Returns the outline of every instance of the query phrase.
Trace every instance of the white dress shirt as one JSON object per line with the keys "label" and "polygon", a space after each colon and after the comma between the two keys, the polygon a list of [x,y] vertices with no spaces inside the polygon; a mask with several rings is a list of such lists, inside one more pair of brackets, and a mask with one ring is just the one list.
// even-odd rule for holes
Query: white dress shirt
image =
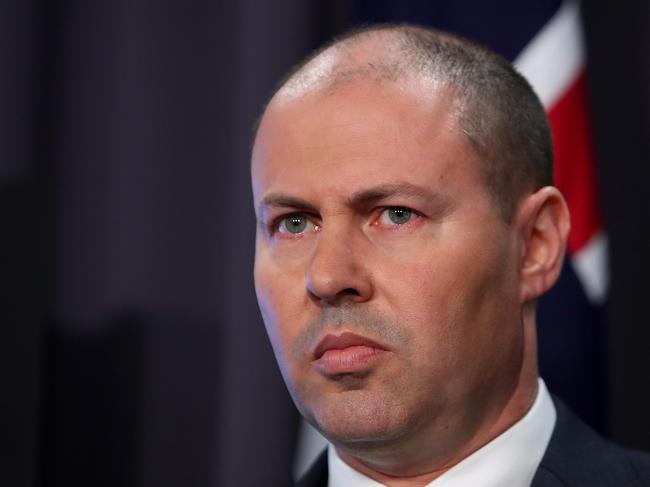
{"label": "white dress shirt", "polygon": [[[539,379],[538,393],[532,407],[525,416],[497,437],[448,470],[443,474],[428,484],[427,487],[529,487],[550,440],[556,419],[556,411],[550,396],[542,379]],[[331,445],[328,448],[329,482],[327,487],[381,487],[384,485],[371,479],[350,467],[339,456]]]}

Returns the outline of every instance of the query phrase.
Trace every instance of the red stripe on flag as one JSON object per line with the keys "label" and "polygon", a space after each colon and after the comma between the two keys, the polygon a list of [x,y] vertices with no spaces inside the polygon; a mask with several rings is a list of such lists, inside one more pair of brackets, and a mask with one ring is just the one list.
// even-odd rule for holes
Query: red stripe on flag
{"label": "red stripe on flag", "polygon": [[568,242],[568,250],[571,255],[582,248],[602,227],[602,220],[597,191],[595,160],[593,149],[591,128],[588,117],[588,110],[586,94],[586,78],[584,69],[562,97],[549,111],[549,116],[553,138],[555,161],[555,183],[566,198],[572,218],[572,228]]}

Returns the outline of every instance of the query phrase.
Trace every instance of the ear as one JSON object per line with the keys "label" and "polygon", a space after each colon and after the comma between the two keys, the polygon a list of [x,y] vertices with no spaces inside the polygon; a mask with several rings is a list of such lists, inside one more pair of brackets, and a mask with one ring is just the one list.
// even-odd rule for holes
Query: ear
{"label": "ear", "polygon": [[536,299],[552,287],[559,277],[562,267],[570,225],[570,217],[566,201],[557,188],[551,186],[547,186],[525,197],[520,204],[515,217],[521,238],[520,297],[523,303]]}

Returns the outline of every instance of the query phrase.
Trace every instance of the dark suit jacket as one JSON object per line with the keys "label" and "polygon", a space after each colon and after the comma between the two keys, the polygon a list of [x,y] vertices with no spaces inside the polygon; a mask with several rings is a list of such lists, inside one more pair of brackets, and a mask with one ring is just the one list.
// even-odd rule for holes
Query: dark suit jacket
{"label": "dark suit jacket", "polygon": [[[558,413],[557,420],[549,445],[530,487],[650,487],[650,455],[643,453],[624,449],[602,438],[579,419],[560,401],[554,398],[554,402]],[[327,456],[325,451],[305,475],[297,482],[296,487],[326,487],[328,475]]]}

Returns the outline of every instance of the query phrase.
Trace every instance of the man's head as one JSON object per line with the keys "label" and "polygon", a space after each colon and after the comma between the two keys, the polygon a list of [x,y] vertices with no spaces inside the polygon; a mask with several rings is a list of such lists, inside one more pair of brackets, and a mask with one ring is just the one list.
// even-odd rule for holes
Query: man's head
{"label": "man's head", "polygon": [[274,95],[262,117],[253,150],[253,188],[258,221],[255,279],[260,308],[286,383],[301,413],[329,438],[345,458],[387,473],[412,474],[451,465],[516,421],[530,404],[536,389],[534,302],[554,282],[559,272],[569,223],[564,200],[549,184],[552,171],[550,141],[543,110],[527,84],[502,59],[471,43],[449,35],[412,27],[385,27],[355,33],[322,50],[291,75]]}

